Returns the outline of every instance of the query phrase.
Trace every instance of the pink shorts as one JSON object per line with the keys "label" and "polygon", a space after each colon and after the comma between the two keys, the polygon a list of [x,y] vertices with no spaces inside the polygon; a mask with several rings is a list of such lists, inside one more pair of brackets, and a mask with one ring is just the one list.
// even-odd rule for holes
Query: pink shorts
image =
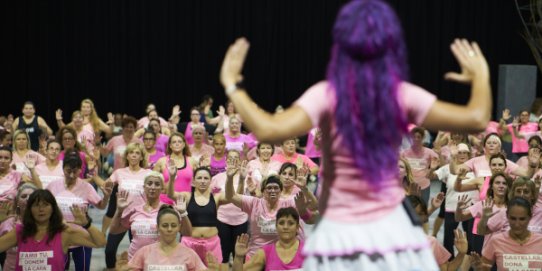
{"label": "pink shorts", "polygon": [[216,258],[218,263],[222,262],[222,253],[221,248],[220,239],[218,235],[208,238],[198,238],[187,236],[183,236],[180,243],[194,250],[196,253],[204,263],[207,267],[206,257],[206,253],[209,252]]}

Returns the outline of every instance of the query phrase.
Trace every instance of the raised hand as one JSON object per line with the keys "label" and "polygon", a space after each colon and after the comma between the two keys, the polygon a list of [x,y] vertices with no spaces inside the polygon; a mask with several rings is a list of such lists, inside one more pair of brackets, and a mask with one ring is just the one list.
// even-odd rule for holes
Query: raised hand
{"label": "raised hand", "polygon": [[249,235],[245,233],[240,234],[242,235],[237,236],[237,238],[235,246],[235,255],[244,258],[248,252]]}
{"label": "raised hand", "polygon": [[207,252],[206,254],[207,270],[218,271],[220,267],[220,264],[217,259],[211,252]]}
{"label": "raised hand", "polygon": [[5,202],[0,202],[0,223],[6,220],[9,216],[12,210],[13,206],[13,205],[12,201],[3,201]]}
{"label": "raised hand", "polygon": [[128,256],[128,252],[126,251],[124,251],[121,255],[117,257],[115,269],[117,271],[130,271],[131,269],[128,264],[129,263]]}
{"label": "raised hand", "polygon": [[501,118],[506,121],[510,119],[511,117],[510,111],[507,107],[506,109],[504,109],[502,113],[502,117]]}
{"label": "raised hand", "polygon": [[456,39],[451,45],[451,51],[461,67],[461,73],[449,72],[445,74],[445,79],[462,83],[470,83],[477,77],[484,80],[489,79],[489,71],[487,63],[482,52],[476,42],[469,42],[465,39]]}
{"label": "raised hand", "polygon": [[481,256],[477,253],[473,251],[470,255],[471,257],[471,266],[477,271],[481,271],[490,270],[492,267],[492,265],[484,263],[481,258]]}
{"label": "raised hand", "polygon": [[242,80],[242,76],[241,74],[245,60],[247,54],[249,49],[249,45],[248,41],[244,38],[238,38],[235,43],[230,46],[227,51],[222,65],[220,75],[220,79],[221,83],[225,89],[233,85],[234,85]]}
{"label": "raised hand", "polygon": [[445,194],[443,192],[439,192],[436,196],[431,199],[431,203],[435,208],[440,207],[443,202],[445,198]]}
{"label": "raised hand", "polygon": [[25,166],[30,170],[34,169],[36,165],[37,159],[37,155],[35,154],[30,153],[28,154],[27,154],[25,158],[26,158],[24,162]]}
{"label": "raised hand", "polygon": [[456,249],[457,249],[459,253],[466,254],[468,250],[468,242],[466,237],[466,233],[462,231],[459,229],[455,229],[454,232],[454,237],[455,235],[454,241],[454,245]]}
{"label": "raised hand", "polygon": [[248,170],[247,164],[248,162],[247,160],[243,160],[239,165],[239,173],[240,177],[244,178],[245,177],[247,176]]}
{"label": "raised hand", "polygon": [[128,207],[131,202],[130,200],[129,202],[129,193],[127,190],[123,190],[119,192],[117,192],[117,209],[120,211],[124,210],[127,206]]}
{"label": "raised hand", "polygon": [[488,218],[489,218],[495,215],[498,211],[493,212],[493,207],[494,203],[492,199],[492,198],[489,197],[482,201],[482,206],[483,210],[482,213],[483,217]]}
{"label": "raised hand", "polygon": [[70,210],[74,218],[74,219],[73,223],[82,226],[87,225],[89,221],[88,221],[87,217],[86,208],[83,208],[75,204],[74,203],[71,207],[70,205]]}
{"label": "raised hand", "polygon": [[111,194],[114,186],[114,184],[111,180],[107,180],[100,189],[101,189],[104,195],[104,198],[108,198]]}
{"label": "raised hand", "polygon": [[303,192],[299,191],[294,197],[296,208],[300,214],[304,214],[307,211],[308,207],[307,200],[305,197]]}
{"label": "raised hand", "polygon": [[519,117],[517,116],[515,117],[514,117],[512,122],[512,126],[515,128],[519,126]]}
{"label": "raised hand", "polygon": [[60,108],[56,110],[55,113],[56,120],[62,120],[63,118],[62,114],[62,110]]}
{"label": "raised hand", "polygon": [[533,168],[539,167],[540,163],[540,157],[541,159],[540,153],[540,149],[538,148],[530,148],[528,154],[529,166]]}
{"label": "raised hand", "polygon": [[187,203],[185,198],[183,195],[179,195],[179,196],[176,201],[175,208],[179,213],[179,214],[183,214],[186,212],[187,208]]}
{"label": "raised hand", "polygon": [[228,177],[233,177],[239,170],[239,166],[240,168],[239,162],[236,160],[230,164],[227,164],[226,173]]}
{"label": "raised hand", "polygon": [[430,165],[430,169],[435,170],[437,169],[440,164],[440,159],[437,157],[432,157],[431,160]]}
{"label": "raised hand", "polygon": [[108,119],[106,123],[107,124],[109,125],[114,124],[114,117],[113,113],[109,112],[107,114],[107,119]]}
{"label": "raised hand", "polygon": [[179,116],[182,111],[181,112],[180,107],[179,105],[175,105],[172,109],[172,117],[174,117]]}
{"label": "raised hand", "polygon": [[300,188],[302,188],[306,186],[307,184],[307,180],[309,175],[310,169],[308,166],[308,164],[304,163],[303,166],[298,169],[297,173],[297,177],[298,178],[294,179],[294,184]]}
{"label": "raised hand", "polygon": [[218,110],[217,112],[218,116],[223,117],[225,114],[225,110],[224,106],[220,105]]}
{"label": "raised hand", "polygon": [[[167,166],[168,172],[170,176],[171,177],[176,176],[177,172],[177,167],[174,160],[173,159],[169,159],[167,162]],[[176,178],[171,178],[172,180]]]}
{"label": "raised hand", "polygon": [[468,206],[468,205],[471,200],[468,196],[467,194],[463,194],[458,196],[457,206],[457,210],[463,210],[469,207]]}

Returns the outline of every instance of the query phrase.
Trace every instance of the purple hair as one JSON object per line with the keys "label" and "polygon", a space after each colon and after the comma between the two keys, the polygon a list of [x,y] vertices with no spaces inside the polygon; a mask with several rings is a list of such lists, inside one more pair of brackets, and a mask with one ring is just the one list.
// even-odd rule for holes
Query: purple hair
{"label": "purple hair", "polygon": [[361,170],[364,179],[368,180],[372,187],[379,188],[381,181],[397,177],[398,152],[403,137],[407,132],[407,122],[397,98],[397,90],[400,83],[408,77],[406,50],[400,23],[393,9],[382,1],[374,0],[356,0],[345,5],[341,10],[334,25],[332,54],[327,71],[327,79],[336,93],[337,101],[335,112],[335,119],[339,133],[343,136],[347,148],[351,150],[357,167]]}

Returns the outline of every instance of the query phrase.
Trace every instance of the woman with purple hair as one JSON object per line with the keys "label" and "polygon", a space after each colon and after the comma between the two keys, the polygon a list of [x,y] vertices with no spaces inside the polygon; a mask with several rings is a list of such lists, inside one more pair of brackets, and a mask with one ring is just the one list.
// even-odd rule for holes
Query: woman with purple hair
{"label": "woman with purple hair", "polygon": [[323,184],[320,190],[320,213],[322,218],[305,244],[305,270],[438,270],[426,238],[410,206],[406,203],[397,168],[401,139],[407,132],[409,122],[434,130],[445,130],[471,132],[484,130],[490,118],[492,104],[488,65],[477,43],[457,39],[451,45],[451,50],[461,68],[461,73],[446,73],[445,79],[471,84],[471,95],[467,105],[456,105],[437,100],[435,96],[408,82],[406,49],[399,20],[391,7],[379,0],[359,0],[350,2],[341,9],[333,29],[333,45],[326,80],[313,86],[290,108],[279,114],[272,115],[260,110],[238,83],[243,79],[241,72],[249,45],[244,38],[238,39],[227,51],[222,68],[220,78],[227,95],[250,130],[263,142],[276,142],[306,133],[316,125],[322,130]]}

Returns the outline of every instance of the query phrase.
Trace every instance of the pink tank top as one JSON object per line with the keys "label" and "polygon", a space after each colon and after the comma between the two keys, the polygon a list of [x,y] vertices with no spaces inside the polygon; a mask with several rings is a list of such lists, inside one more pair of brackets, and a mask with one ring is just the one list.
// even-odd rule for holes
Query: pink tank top
{"label": "pink tank top", "polygon": [[226,155],[220,160],[216,160],[214,156],[215,155],[212,155],[210,161],[210,167],[211,175],[214,176],[220,173],[225,172],[226,168]]}
{"label": "pink tank top", "polygon": [[303,242],[299,240],[299,246],[293,259],[288,263],[284,263],[280,258],[277,253],[276,248],[276,242],[263,246],[262,248],[264,252],[266,261],[265,264],[265,271],[286,270],[302,270],[302,267],[304,258],[301,253],[303,249]]}
{"label": "pink tank top", "polygon": [[188,122],[186,127],[185,132],[184,134],[186,143],[190,145],[195,143],[192,135],[192,126],[190,122]]}
{"label": "pink tank top", "polygon": [[47,243],[48,238],[47,234],[41,241],[38,241],[33,238],[27,238],[25,242],[22,239],[22,232],[23,226],[19,224],[20,225],[16,225],[16,231],[18,246],[16,261],[16,271],[31,270],[43,270],[60,271],[64,270],[65,260],[66,255],[64,254],[62,246],[62,234],[58,233]]}
{"label": "pink tank top", "polygon": [[[188,158],[184,156],[185,163],[184,167],[177,169],[177,175],[175,180],[174,189],[177,192],[191,192],[193,174],[193,170]],[[165,184],[169,183],[169,174],[168,170],[166,166],[162,172],[164,177]],[[169,163],[170,156],[167,157],[166,165]]]}

